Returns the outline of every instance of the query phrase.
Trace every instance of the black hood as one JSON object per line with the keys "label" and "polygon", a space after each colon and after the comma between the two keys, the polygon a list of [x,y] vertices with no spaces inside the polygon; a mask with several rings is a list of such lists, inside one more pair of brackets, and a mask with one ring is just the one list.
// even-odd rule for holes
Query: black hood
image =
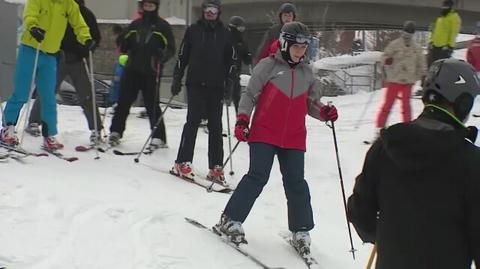
{"label": "black hood", "polygon": [[394,125],[381,131],[380,140],[387,155],[402,171],[415,171],[435,166],[439,163],[444,163],[444,161],[454,155],[455,152],[462,149],[462,145],[466,143],[465,138],[466,132],[465,128],[461,128],[450,123],[446,116],[442,116],[438,111],[430,111],[426,109],[419,118],[410,123],[403,123]]}

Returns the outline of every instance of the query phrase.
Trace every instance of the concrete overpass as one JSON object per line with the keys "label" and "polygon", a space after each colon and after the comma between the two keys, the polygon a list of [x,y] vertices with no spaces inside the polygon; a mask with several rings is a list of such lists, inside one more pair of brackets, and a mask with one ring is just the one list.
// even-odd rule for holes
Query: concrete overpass
{"label": "concrete overpass", "polygon": [[[441,0],[326,0],[292,0],[298,10],[298,19],[316,30],[331,29],[359,30],[364,29],[399,29],[405,20],[415,20],[420,29],[427,30],[431,22],[440,12]],[[264,29],[270,25],[272,19],[276,20],[277,8],[285,1],[271,0],[223,0],[222,17],[226,20],[233,15],[239,15],[245,18],[251,30]],[[455,6],[462,18],[462,33],[473,33],[476,21],[480,20],[480,0],[454,0]],[[194,4],[198,15],[201,0],[194,0]]]}

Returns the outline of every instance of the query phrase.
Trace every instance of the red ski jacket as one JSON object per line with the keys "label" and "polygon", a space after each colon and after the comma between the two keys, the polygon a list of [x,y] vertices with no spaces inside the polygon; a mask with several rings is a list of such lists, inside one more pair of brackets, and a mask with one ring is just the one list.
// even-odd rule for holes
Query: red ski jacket
{"label": "red ski jacket", "polygon": [[474,67],[477,72],[480,72],[480,37],[476,37],[475,39],[471,41],[469,45],[467,50],[467,54],[466,58],[468,63],[469,63]]}
{"label": "red ski jacket", "polygon": [[250,132],[248,141],[265,143],[288,149],[306,150],[306,136],[305,117],[307,113],[313,117],[323,121],[319,113],[319,108],[324,105],[320,102],[321,93],[319,86],[313,75],[311,68],[306,63],[301,63],[292,68],[281,56],[280,50],[262,60],[257,64],[247,87],[240,100],[238,114],[245,114],[249,119],[254,107],[255,111],[251,123]]}

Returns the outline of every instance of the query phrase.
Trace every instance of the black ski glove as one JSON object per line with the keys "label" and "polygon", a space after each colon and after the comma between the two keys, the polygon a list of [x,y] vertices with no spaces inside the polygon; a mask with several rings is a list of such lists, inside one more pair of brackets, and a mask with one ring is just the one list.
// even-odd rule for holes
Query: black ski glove
{"label": "black ski glove", "polygon": [[94,50],[98,47],[97,46],[96,42],[92,39],[88,39],[87,41],[86,39],[85,46],[84,44],[86,50],[91,51],[93,54]]}
{"label": "black ski glove", "polygon": [[465,133],[465,137],[473,143],[475,143],[478,133],[478,129],[474,126],[468,126]]}
{"label": "black ski glove", "polygon": [[46,31],[40,28],[36,27],[32,27],[30,30],[30,33],[31,35],[36,41],[40,43],[44,40]]}

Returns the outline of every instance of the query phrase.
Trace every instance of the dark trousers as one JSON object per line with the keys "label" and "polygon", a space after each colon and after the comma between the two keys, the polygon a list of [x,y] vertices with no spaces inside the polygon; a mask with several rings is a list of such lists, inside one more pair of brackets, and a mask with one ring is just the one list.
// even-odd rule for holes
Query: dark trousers
{"label": "dark trousers", "polygon": [[[117,106],[115,112],[110,129],[110,132],[116,132],[122,135],[126,127],[126,122],[131,106],[137,97],[140,90],[142,93],[150,124],[152,131],[161,112],[159,104],[159,94],[157,86],[156,79],[154,74],[145,74],[126,68],[121,79],[121,88]],[[152,137],[155,138],[159,138],[166,142],[166,134],[164,121],[162,119],[157,129]]]}
{"label": "dark trousers", "polygon": [[[57,72],[56,88],[57,92],[62,82],[69,76],[77,94],[80,104],[87,119],[89,130],[95,130],[93,116],[92,90],[90,78],[83,61],[69,62],[65,62],[63,59],[58,61]],[[36,123],[41,124],[41,116],[40,118],[41,105],[40,98],[36,98],[31,111],[29,119],[29,123]],[[97,119],[97,130],[102,130],[100,114],[97,107],[95,107]]]}
{"label": "dark trousers", "polygon": [[239,78],[235,80],[234,79],[232,90],[232,100],[234,104],[235,108],[236,114],[238,114],[238,109],[239,103],[241,96],[241,89],[240,78]]}
{"label": "dark trousers", "polygon": [[237,221],[244,222],[248,215],[255,201],[262,191],[268,181],[273,163],[274,156],[277,155],[282,176],[284,189],[287,199],[289,230],[294,232],[299,231],[308,231],[314,228],[313,215],[310,194],[308,185],[304,177],[304,152],[298,150],[284,149],[271,145],[263,143],[250,143],[250,164],[248,173],[243,177],[226,206],[224,213],[233,220]]}
{"label": "dark trousers", "polygon": [[452,51],[450,50],[443,50],[442,47],[436,47],[432,46],[428,51],[427,62],[428,67],[430,67],[432,63],[436,61],[436,60],[450,58],[452,53]]}
{"label": "dark trousers", "polygon": [[223,165],[223,153],[222,121],[223,99],[223,88],[209,88],[200,86],[196,87],[188,86],[187,89],[188,105],[187,118],[183,130],[180,144],[176,161],[177,163],[186,162],[192,162],[193,158],[196,139],[199,125],[205,112],[208,123],[207,125],[209,133],[208,147],[209,169],[211,169],[216,165]]}

